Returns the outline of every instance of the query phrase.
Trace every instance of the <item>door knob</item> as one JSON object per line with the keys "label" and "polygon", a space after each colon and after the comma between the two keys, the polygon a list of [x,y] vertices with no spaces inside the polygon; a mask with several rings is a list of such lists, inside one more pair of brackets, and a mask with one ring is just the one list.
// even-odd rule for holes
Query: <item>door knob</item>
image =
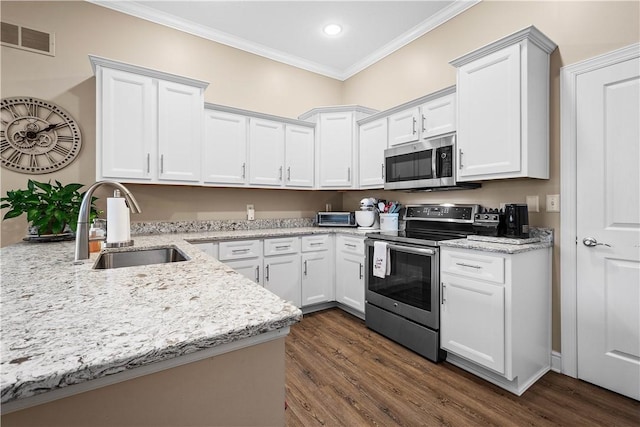
{"label": "door knob", "polygon": [[591,237],[587,237],[583,239],[583,243],[584,245],[589,247],[593,247],[601,245],[603,246],[612,247],[608,244],[604,243],[599,243],[595,238]]}

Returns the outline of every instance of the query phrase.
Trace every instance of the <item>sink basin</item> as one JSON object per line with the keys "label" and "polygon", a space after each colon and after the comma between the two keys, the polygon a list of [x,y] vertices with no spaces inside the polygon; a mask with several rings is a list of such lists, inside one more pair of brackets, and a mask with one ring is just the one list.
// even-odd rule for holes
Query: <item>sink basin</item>
{"label": "sink basin", "polygon": [[187,261],[187,256],[175,247],[158,248],[141,250],[134,250],[114,252],[101,253],[97,259],[93,267],[95,269],[107,269],[146,265],[178,262]]}

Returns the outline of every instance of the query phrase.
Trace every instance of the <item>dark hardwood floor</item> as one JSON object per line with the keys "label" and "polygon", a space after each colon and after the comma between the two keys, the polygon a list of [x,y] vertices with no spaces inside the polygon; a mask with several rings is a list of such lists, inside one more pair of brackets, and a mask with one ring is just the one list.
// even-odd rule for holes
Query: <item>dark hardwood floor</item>
{"label": "dark hardwood floor", "polygon": [[388,426],[392,425],[411,426],[426,425],[473,426],[478,425],[521,426],[525,425],[546,426],[640,426],[640,403],[582,381],[552,372],[548,373],[520,397],[514,395],[448,363],[435,364],[366,328],[364,322],[338,309],[333,309],[304,316],[301,322],[291,327],[291,332],[286,341],[286,394],[288,405],[286,416],[287,426]]}

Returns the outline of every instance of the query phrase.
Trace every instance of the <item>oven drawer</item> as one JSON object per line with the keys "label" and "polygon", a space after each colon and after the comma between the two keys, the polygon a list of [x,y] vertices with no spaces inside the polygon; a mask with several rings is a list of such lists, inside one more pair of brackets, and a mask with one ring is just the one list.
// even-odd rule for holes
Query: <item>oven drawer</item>
{"label": "oven drawer", "polygon": [[278,255],[287,254],[295,254],[299,252],[300,248],[300,237],[289,237],[285,238],[280,238],[264,239],[264,256]]}
{"label": "oven drawer", "polygon": [[236,241],[231,241],[221,242],[219,246],[219,260],[222,261],[240,259],[259,257],[262,253],[261,249],[260,240],[238,240]]}
{"label": "oven drawer", "polygon": [[504,257],[497,255],[478,254],[477,252],[468,251],[443,247],[441,250],[441,271],[445,273],[455,274],[461,276],[502,284],[505,279],[505,261]]}
{"label": "oven drawer", "polygon": [[301,241],[301,248],[302,252],[306,252],[323,251],[329,250],[330,246],[330,235],[310,235],[308,236],[302,236]]}
{"label": "oven drawer", "polygon": [[365,256],[365,251],[364,238],[357,237],[353,237],[341,235],[337,235],[336,246],[337,251],[339,252],[355,254],[362,256]]}

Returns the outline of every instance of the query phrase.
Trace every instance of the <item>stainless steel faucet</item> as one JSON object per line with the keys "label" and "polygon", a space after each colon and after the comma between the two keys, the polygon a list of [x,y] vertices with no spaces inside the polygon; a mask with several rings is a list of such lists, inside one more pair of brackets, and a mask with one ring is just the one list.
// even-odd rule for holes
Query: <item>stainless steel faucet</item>
{"label": "stainless steel faucet", "polygon": [[124,196],[132,213],[140,213],[142,211],[135,198],[123,184],[115,181],[103,180],[105,181],[99,181],[90,186],[88,190],[86,191],[82,200],[78,217],[76,234],[75,261],[85,260],[89,258],[89,220],[92,196],[96,189],[103,185],[109,185],[119,189]]}

